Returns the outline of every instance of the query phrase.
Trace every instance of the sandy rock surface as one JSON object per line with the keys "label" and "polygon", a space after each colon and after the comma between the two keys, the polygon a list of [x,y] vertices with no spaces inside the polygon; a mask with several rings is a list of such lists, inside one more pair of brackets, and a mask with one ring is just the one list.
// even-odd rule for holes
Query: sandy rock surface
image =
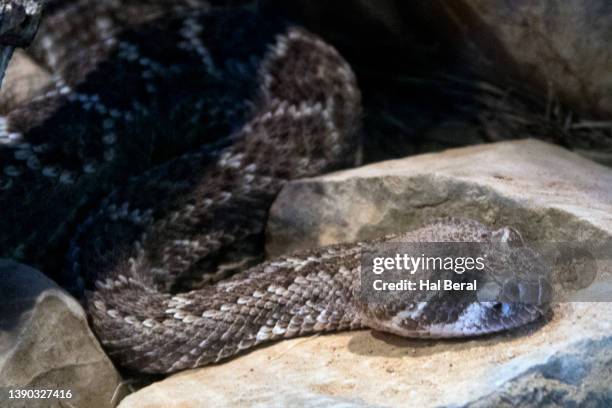
{"label": "sandy rock surface", "polygon": [[[612,334],[612,308],[609,303],[577,302],[555,305],[551,317],[515,332],[462,341],[412,340],[370,331],[360,331],[300,338],[261,348],[225,363],[177,374],[143,389],[123,400],[120,407],[147,407],[254,406],[258,407],[383,406],[532,406],[536,403],[593,404],[604,407],[611,401],[609,394]],[[269,223],[269,252],[277,253],[340,241],[349,241],[410,228],[433,216],[459,215],[472,217],[493,225],[510,224],[523,231],[528,239],[611,239],[612,232],[612,170],[592,163],[560,148],[531,140],[460,149],[388,162],[308,180],[298,181],[287,186],[276,201]],[[610,284],[609,265],[603,262],[600,279],[593,285],[600,288]]]}
{"label": "sandy rock surface", "polygon": [[[125,391],[121,385],[121,378],[89,329],[84,311],[77,302],[37,270],[8,260],[0,260],[0,311],[0,391],[0,407],[98,407],[102,408],[115,406]],[[73,398],[61,399],[9,399],[8,389],[57,390],[71,391]]]}

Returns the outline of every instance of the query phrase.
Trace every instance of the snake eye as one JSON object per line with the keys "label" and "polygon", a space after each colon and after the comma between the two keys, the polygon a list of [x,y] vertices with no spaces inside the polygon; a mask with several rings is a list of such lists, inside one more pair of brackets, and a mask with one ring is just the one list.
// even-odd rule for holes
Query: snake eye
{"label": "snake eye", "polygon": [[497,312],[501,312],[502,310],[502,303],[495,303],[493,306],[493,310],[495,310]]}

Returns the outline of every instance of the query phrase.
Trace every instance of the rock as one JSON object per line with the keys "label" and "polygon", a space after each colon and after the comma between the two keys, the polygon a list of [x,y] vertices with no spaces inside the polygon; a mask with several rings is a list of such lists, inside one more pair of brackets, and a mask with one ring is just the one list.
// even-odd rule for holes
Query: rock
{"label": "rock", "polygon": [[[123,394],[122,379],[102,350],[88,326],[84,311],[76,301],[38,271],[12,261],[0,260],[0,311],[0,391],[0,407],[114,407]],[[9,399],[8,389],[71,390],[72,398],[63,400],[53,399],[33,399],[21,400]]]}
{"label": "rock", "polygon": [[336,243],[369,239],[389,233],[397,233],[420,226],[432,218],[448,216],[461,216],[476,219],[493,226],[514,225],[529,241],[556,241],[591,240],[609,238],[608,228],[612,228],[612,171],[559,147],[534,140],[523,140],[463,148],[380,163],[317,178],[292,182],[283,189],[272,207],[267,228],[267,250],[270,256]]}
{"label": "rock", "polygon": [[573,107],[586,112],[612,113],[612,51],[609,46],[612,39],[612,3],[606,0],[547,0],[535,2],[521,1],[462,0],[450,2],[440,2],[450,18],[444,21],[452,21],[458,25],[458,33],[470,55],[489,67],[493,76],[499,78],[503,73],[538,84],[543,94],[548,93],[570,103]]}
{"label": "rock", "polygon": [[[410,406],[427,407],[450,406],[493,406],[515,402],[524,407],[535,401],[590,403],[594,406],[608,406],[610,384],[612,309],[594,301],[557,304],[548,319],[513,332],[473,339],[448,341],[407,339],[370,331],[348,332],[299,338],[260,348],[225,363],[177,374],[130,395],[119,405],[123,408],[154,407],[243,406]],[[514,224],[532,239],[593,238],[611,239],[612,233],[612,171],[557,147],[531,140],[460,149],[383,163],[313,179],[293,182],[285,188],[276,201],[269,222],[270,253],[279,253],[326,243],[352,240],[414,227],[430,216],[458,215],[473,217],[494,225]]]}
{"label": "rock", "polygon": [[542,364],[536,364],[531,368],[505,384],[500,391],[465,406],[472,408],[489,407],[493,406],[502,408],[509,407],[558,406],[566,407],[573,406],[606,407],[612,406],[612,394],[609,389],[612,382],[612,372],[609,367],[612,360],[612,337],[608,336],[598,340],[588,340],[574,345],[564,352],[555,354]]}
{"label": "rock", "polygon": [[23,51],[15,51],[7,70],[0,94],[0,107],[2,112],[7,112],[19,104],[29,100],[36,95],[47,85],[51,82],[51,75],[46,71],[32,61]]}

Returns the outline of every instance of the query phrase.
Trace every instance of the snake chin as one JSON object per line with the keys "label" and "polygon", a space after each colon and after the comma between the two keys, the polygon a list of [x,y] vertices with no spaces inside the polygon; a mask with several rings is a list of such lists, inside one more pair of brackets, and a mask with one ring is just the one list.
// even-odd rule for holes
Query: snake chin
{"label": "snake chin", "polygon": [[463,338],[479,336],[497,333],[509,330],[534,322],[543,316],[543,310],[540,306],[522,303],[490,302],[474,302],[465,306],[459,314],[453,319],[449,316],[444,316],[449,319],[443,322],[427,318],[425,304],[415,309],[412,305],[405,310],[398,312],[388,320],[372,319],[364,318],[364,324],[373,329],[390,333],[407,338]]}

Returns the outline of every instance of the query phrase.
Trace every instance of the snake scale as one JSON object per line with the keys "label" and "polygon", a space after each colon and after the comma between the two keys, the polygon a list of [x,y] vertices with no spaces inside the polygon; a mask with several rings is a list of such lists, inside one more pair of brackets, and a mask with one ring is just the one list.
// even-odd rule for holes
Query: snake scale
{"label": "snake scale", "polygon": [[[0,120],[0,206],[3,210],[0,239],[2,255],[20,258],[49,269],[57,267],[57,253],[68,252],[65,279],[74,286],[87,289],[86,304],[93,329],[110,356],[123,367],[142,372],[167,373],[220,361],[266,342],[313,333],[368,327],[414,337],[461,337],[505,330],[533,321],[541,315],[541,309],[523,304],[502,305],[491,302],[437,300],[375,307],[359,299],[359,256],[366,243],[342,244],[255,264],[262,259],[264,230],[269,206],[288,180],[312,176],[355,164],[359,149],[360,95],[352,69],[334,48],[315,35],[252,6],[189,0],[160,1],[52,0],[30,55],[53,74],[53,83],[37,97],[4,113]],[[492,243],[509,230],[494,231],[474,221],[445,219],[400,237],[411,242],[475,241]]]}

